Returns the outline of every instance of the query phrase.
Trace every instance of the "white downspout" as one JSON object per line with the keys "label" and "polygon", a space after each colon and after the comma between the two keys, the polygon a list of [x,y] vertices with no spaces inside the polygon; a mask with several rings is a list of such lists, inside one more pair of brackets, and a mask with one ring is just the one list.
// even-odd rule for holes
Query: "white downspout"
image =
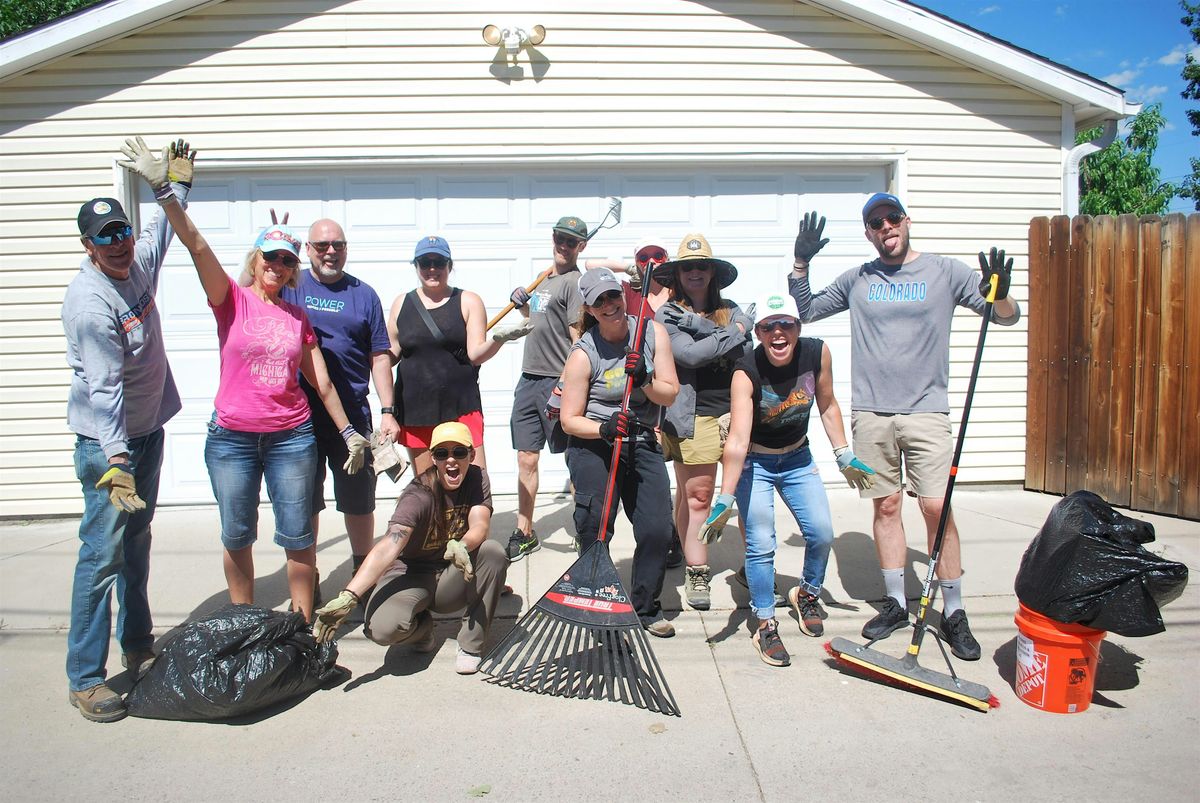
{"label": "white downspout", "polygon": [[1080,193],[1079,188],[1079,172],[1082,159],[1109,146],[1114,141],[1117,130],[1117,120],[1105,120],[1101,135],[1096,139],[1076,145],[1068,153],[1064,162],[1063,181],[1063,214],[1073,217],[1079,214]]}

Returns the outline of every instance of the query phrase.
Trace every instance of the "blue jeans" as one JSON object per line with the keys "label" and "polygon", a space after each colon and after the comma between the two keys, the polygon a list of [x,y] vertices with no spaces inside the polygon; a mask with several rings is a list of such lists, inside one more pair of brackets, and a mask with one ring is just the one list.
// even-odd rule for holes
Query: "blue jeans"
{"label": "blue jeans", "polygon": [[754,614],[762,621],[774,617],[774,559],[776,547],[774,492],[778,491],[801,529],[806,545],[800,587],[815,596],[821,590],[834,535],[827,495],[808,447],[804,446],[785,455],[748,453],[735,493],[738,508],[745,524],[746,536],[746,572]]}
{"label": "blue jeans", "polygon": [[137,492],[146,504],[146,509],[131,514],[119,510],[110,503],[108,490],[97,490],[94,485],[111,468],[97,440],[78,436],[74,453],[75,470],[82,487],[85,508],[79,527],[80,548],[73,581],[70,623],[67,641],[67,672],[71,691],[83,691],[105,682],[111,623],[111,591],[115,584],[118,607],[116,638],[124,652],[149,650],[153,645],[152,622],[147,593],[151,539],[150,524],[155,511],[163,452],[164,433],[161,429],[128,442]]}
{"label": "blue jeans", "polygon": [[287,550],[304,550],[315,543],[311,525],[312,479],[317,466],[317,451],[311,420],[293,429],[276,432],[258,433],[229,430],[217,424],[215,419],[209,422],[204,456],[221,519],[221,540],[226,549],[234,551],[251,546],[257,539],[259,494],[264,475],[276,522],[274,542]]}

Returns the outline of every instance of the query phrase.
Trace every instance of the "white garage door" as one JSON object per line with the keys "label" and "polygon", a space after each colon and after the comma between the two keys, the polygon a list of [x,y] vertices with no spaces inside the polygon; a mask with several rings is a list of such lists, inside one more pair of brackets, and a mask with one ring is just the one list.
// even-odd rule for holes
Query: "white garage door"
{"label": "white garage door", "polygon": [[[561,215],[578,215],[593,225],[604,215],[608,195],[624,198],[622,224],[595,237],[584,256],[630,256],[634,242],[646,235],[661,235],[671,251],[686,232],[699,231],[708,236],[716,255],[737,265],[740,278],[725,294],[744,305],[762,290],[783,285],[798,220],[804,211],[815,208],[830,219],[825,233],[833,239],[814,265],[814,286],[822,287],[838,272],[872,255],[863,235],[859,211],[866,197],[885,186],[884,167],[792,167],[781,169],[708,165],[663,168],[523,169],[507,172],[447,169],[416,172],[398,168],[279,173],[257,178],[242,172],[202,172],[191,197],[190,212],[229,272],[235,275],[257,231],[270,221],[270,208],[290,213],[290,223],[303,235],[312,221],[325,216],[343,222],[350,244],[348,271],[375,287],[386,310],[395,296],[416,286],[411,260],[414,244],[421,235],[437,233],[449,239],[456,263],[451,283],[479,293],[491,313],[504,305],[510,292],[550,264],[550,228]],[[212,501],[203,455],[206,423],[211,414],[218,373],[215,326],[185,249],[176,244],[170,251],[159,297],[169,355],[185,406],[169,425],[160,504],[180,504]],[[516,493],[516,461],[508,433],[512,389],[521,369],[521,345],[508,345],[480,370],[489,471],[496,493]],[[826,338],[834,352],[836,394],[849,415],[849,345],[846,315],[807,327],[806,334]],[[568,474],[560,457],[543,454],[541,490],[552,493],[565,486]],[[823,431],[815,415],[810,431],[826,482],[840,481]],[[395,496],[398,488],[385,478],[379,482],[380,497]],[[152,198],[142,197],[142,215],[153,213]]]}

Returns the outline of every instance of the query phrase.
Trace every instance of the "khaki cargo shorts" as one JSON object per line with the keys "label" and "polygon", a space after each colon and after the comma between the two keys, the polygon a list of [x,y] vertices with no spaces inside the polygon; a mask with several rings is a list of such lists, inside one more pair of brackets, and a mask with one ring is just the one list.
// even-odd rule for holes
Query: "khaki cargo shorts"
{"label": "khaki cargo shorts", "polygon": [[680,462],[686,465],[705,465],[719,463],[722,455],[722,441],[720,436],[718,418],[710,416],[696,416],[694,420],[694,432],[692,438],[682,439],[663,433],[661,440],[665,459]]}
{"label": "khaki cargo shorts", "polygon": [[953,445],[948,414],[933,413],[886,414],[866,411],[853,411],[851,418],[854,454],[877,473],[874,487],[860,491],[860,498],[882,498],[904,488],[912,496],[940,498],[944,496],[953,456]]}

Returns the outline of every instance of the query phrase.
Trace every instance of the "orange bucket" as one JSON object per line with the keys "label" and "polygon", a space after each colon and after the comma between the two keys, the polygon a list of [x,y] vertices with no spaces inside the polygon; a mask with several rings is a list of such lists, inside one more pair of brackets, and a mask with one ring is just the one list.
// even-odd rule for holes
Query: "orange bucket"
{"label": "orange bucket", "polygon": [[1015,689],[1019,697],[1030,706],[1054,713],[1079,713],[1089,708],[1095,685],[1095,674],[1099,661],[1100,645],[1107,633],[1080,625],[1057,622],[1020,604],[1014,619],[1019,631],[1017,639]]}

